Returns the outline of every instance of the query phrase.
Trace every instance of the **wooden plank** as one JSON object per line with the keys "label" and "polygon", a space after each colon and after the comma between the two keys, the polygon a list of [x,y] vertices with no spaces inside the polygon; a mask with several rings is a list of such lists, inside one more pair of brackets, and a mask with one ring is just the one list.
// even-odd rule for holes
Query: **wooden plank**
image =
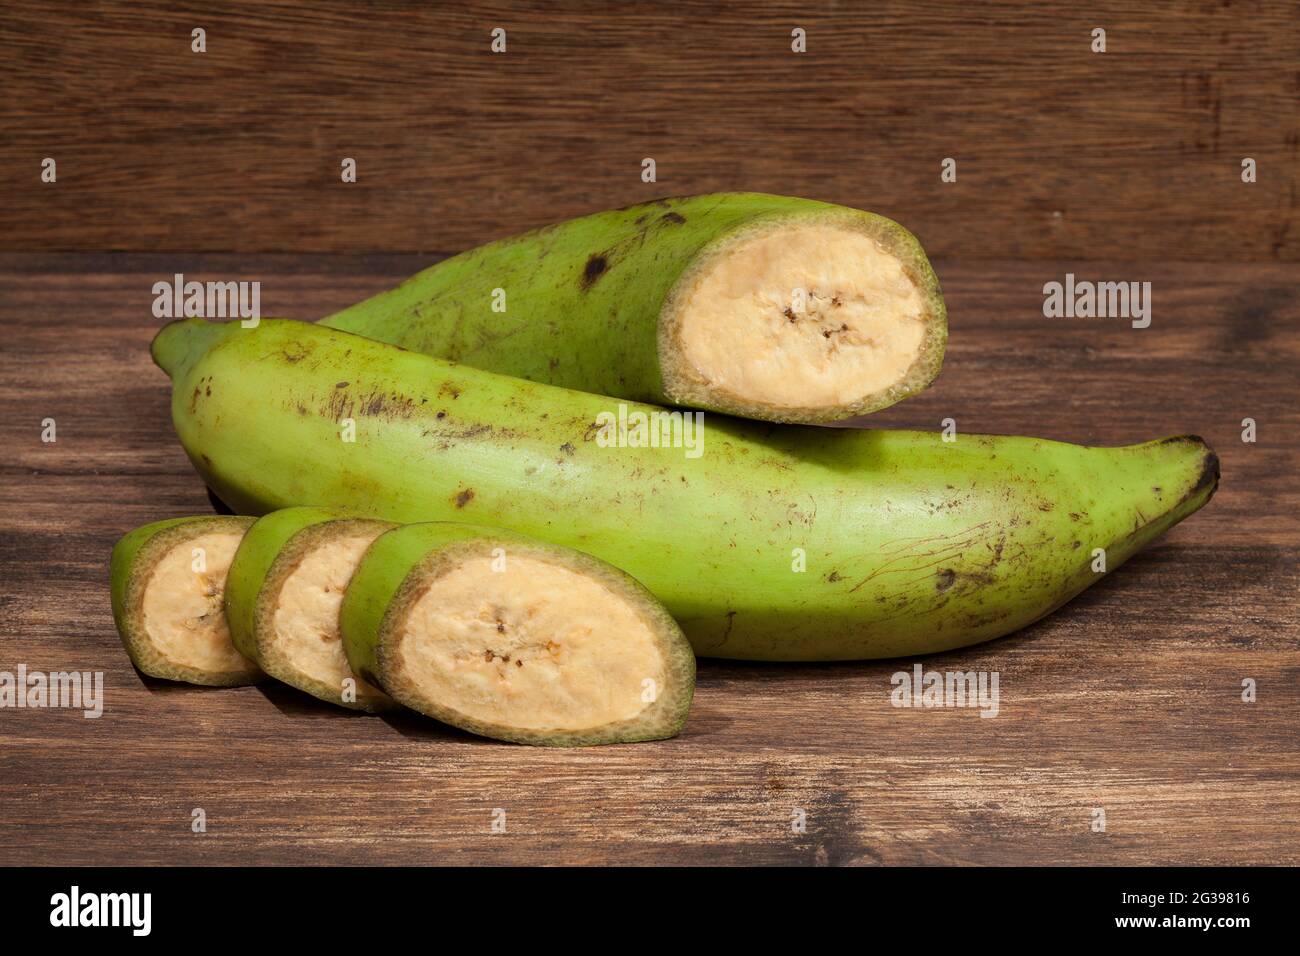
{"label": "wooden plank", "polygon": [[[0,250],[47,250],[383,252],[457,250],[554,221],[657,196],[741,189],[805,195],[879,211],[907,224],[936,256],[1257,261],[1300,259],[1300,228],[1296,227],[1300,37],[1294,0],[1267,0],[1244,7],[1205,0],[1178,4],[968,3],[955,0],[853,4],[669,2],[634,8],[536,3],[459,4],[243,2],[212,4],[62,1],[0,8],[0,175],[8,187],[0,215]],[[497,25],[507,30],[507,53],[491,54],[488,34]],[[57,184],[38,179],[45,156],[58,161]],[[359,180],[341,183],[342,158],[357,159]],[[1258,161],[1258,182],[1241,183],[1242,158]],[[190,31],[207,30],[207,53],[190,52]],[[808,31],[805,55],[789,50],[794,27]],[[1090,52],[1095,27],[1107,29],[1107,53]],[[940,163],[957,159],[957,182],[940,182]],[[641,182],[641,161],[656,159],[658,182]]]}
{"label": "wooden plank", "polygon": [[[1300,758],[1294,745],[1300,701],[1300,488],[1299,279],[1290,265],[938,262],[954,320],[948,365],[934,389],[872,420],[879,425],[930,427],[953,415],[962,431],[1022,433],[1113,444],[1191,430],[1213,442],[1223,461],[1223,486],[1209,506],[1064,609],[1022,633],[979,647],[923,659],[925,668],[998,671],[1002,710],[993,720],[969,711],[892,708],[890,676],[914,661],[795,666],[701,661],[699,692],[685,733],[673,741],[581,751],[548,751],[484,742],[412,715],[368,719],[335,710],[280,686],[207,691],[144,679],[131,668],[114,635],[106,589],[107,554],[119,534],[149,519],[208,510],[208,500],[169,428],[167,380],[148,360],[153,282],[170,277],[260,279],[265,312],[315,317],[386,286],[425,263],[415,257],[0,255],[0,326],[5,330],[0,378],[0,528],[0,670],[104,670],[107,709],[97,721],[66,710],[0,710],[0,854],[9,863],[1300,863]],[[1152,327],[1135,331],[1119,320],[1044,320],[1041,286],[1071,271],[1153,281]],[[1240,419],[1257,419],[1259,442],[1240,441]],[[40,420],[57,419],[58,442],[40,442]],[[190,832],[191,810],[207,811],[208,833]],[[1241,702],[1242,679],[1258,682],[1259,702]],[[491,833],[492,809],[506,810],[507,833]],[[1106,810],[1107,832],[1091,833],[1093,808]],[[791,832],[792,813],[806,811],[806,833]]]}

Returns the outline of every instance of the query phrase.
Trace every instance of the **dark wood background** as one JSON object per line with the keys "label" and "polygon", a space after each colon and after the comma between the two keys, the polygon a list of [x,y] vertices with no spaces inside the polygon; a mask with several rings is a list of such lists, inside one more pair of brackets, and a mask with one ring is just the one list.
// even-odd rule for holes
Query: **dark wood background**
{"label": "dark wood background", "polygon": [[[569,6],[428,11],[376,6],[234,5],[221,16],[138,4],[21,4],[0,9],[0,172],[7,186],[0,219],[0,670],[104,670],[107,711],[96,721],[65,710],[0,710],[0,859],[7,863],[1300,863],[1300,611],[1300,295],[1294,209],[1299,71],[1296,4],[1075,7],[1071,4],[793,7],[668,4],[591,17]],[[1002,714],[891,708],[890,675],[913,661],[798,666],[701,661],[696,703],[684,734],[671,742],[554,752],[484,742],[414,716],[355,717],[278,686],[210,691],[142,679],[119,648],[108,609],[106,558],[117,536],[146,521],[210,508],[170,429],[166,378],[148,362],[153,282],[170,277],[261,280],[264,313],[313,318],[348,304],[467,244],[651,195],[732,188],[799,193],[878,209],[914,228],[934,252],[952,318],[948,363],[933,389],[873,419],[879,426],[932,428],[951,415],[962,429],[1115,444],[1192,431],[1207,437],[1223,459],[1222,489],[1204,510],[1049,619],[1001,641],[925,659],[926,668],[999,671]],[[1154,323],[1140,332],[1117,320],[1044,320],[1041,285],[1065,274],[1153,282]],[[499,23],[511,31],[507,56],[487,54],[487,30]],[[358,156],[362,182],[338,183],[338,156]],[[786,53],[790,25],[809,29],[809,55]],[[187,53],[191,24],[208,27],[207,58]],[[1108,27],[1110,54],[1087,53],[1091,26]],[[59,158],[59,184],[38,183],[42,156]],[[1259,159],[1260,182],[1239,182],[1240,156]],[[958,157],[959,182],[939,183],[939,159]],[[638,181],[643,155],[659,160],[659,184]],[[1259,442],[1241,442],[1242,418],[1257,419]],[[39,441],[44,417],[57,419],[58,442]],[[190,833],[190,812],[206,810],[208,833]],[[1258,682],[1258,702],[1241,702],[1242,679]],[[790,832],[794,809],[807,810],[807,833]],[[1090,832],[1094,807],[1106,810],[1107,832]],[[489,829],[496,807],[507,811],[507,834]]]}
{"label": "dark wood background", "polygon": [[[69,0],[0,6],[1,173],[8,197],[0,210],[0,249],[288,252],[447,252],[562,219],[658,196],[741,189],[803,195],[875,210],[904,222],[939,256],[1298,260],[1297,160],[1300,155],[1300,13],[1295,2],[1091,3],[1052,2],[760,3],[677,2],[629,5],[469,3],[101,3]],[[507,29],[508,52],[492,55],[488,35],[496,25]],[[40,161],[57,159],[58,184],[39,182]],[[358,183],[339,181],[344,156],[358,160]],[[1258,160],[1258,182],[1241,183],[1241,158]],[[189,51],[192,28],[207,29],[207,54]],[[1090,52],[1092,28],[1107,29],[1108,53]],[[790,32],[807,30],[808,53],[790,53]],[[939,181],[944,157],[958,160],[957,182]],[[639,180],[644,157],[657,161],[658,183]]]}

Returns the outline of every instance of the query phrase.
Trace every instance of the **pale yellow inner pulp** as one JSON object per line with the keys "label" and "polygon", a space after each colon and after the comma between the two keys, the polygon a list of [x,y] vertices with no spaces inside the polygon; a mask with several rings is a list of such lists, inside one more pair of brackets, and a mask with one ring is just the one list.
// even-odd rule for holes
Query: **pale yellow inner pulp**
{"label": "pale yellow inner pulp", "polygon": [[[144,629],[157,652],[169,663],[210,672],[244,671],[250,669],[250,664],[234,647],[227,624],[223,605],[225,581],[232,560],[242,538],[242,532],[210,532],[191,538],[171,548],[155,566],[145,588],[142,603]],[[201,563],[196,553],[201,548]]]}
{"label": "pale yellow inner pulp", "polygon": [[325,539],[305,554],[298,565],[284,580],[273,615],[271,645],[268,651],[309,679],[320,682],[342,694],[345,680],[354,678],[357,698],[384,698],[383,692],[353,674],[346,659],[339,626],[339,610],[347,586],[368,547],[384,529],[380,528],[371,532]]}
{"label": "pale yellow inner pulp", "polygon": [[430,701],[475,720],[522,729],[585,730],[636,717],[665,689],[666,663],[651,628],[633,605],[596,579],[530,556],[506,554],[503,570],[494,570],[492,557],[472,557],[435,579],[411,607],[399,627],[394,651],[402,676]]}
{"label": "pale yellow inner pulp", "polygon": [[922,294],[898,260],[863,233],[835,225],[810,223],[781,226],[735,242],[697,276],[683,297],[677,334],[686,358],[709,387],[744,400],[789,407],[847,404],[895,385],[905,376],[924,344],[926,307]]}

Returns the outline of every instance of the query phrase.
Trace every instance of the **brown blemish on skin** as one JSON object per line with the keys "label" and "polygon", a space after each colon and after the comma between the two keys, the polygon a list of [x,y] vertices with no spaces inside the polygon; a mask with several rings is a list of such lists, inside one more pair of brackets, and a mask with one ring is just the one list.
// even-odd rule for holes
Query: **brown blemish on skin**
{"label": "brown blemish on skin", "polygon": [[461,391],[451,382],[445,382],[439,387],[438,395],[450,395],[453,400],[458,399]]}
{"label": "brown blemish on skin", "polygon": [[951,569],[941,569],[936,576],[936,590],[941,593],[946,591],[951,588],[955,580],[956,576],[955,572]]}
{"label": "brown blemish on skin", "polygon": [[[444,433],[453,438],[466,439],[472,439],[492,432],[492,426],[485,423],[480,423],[466,428],[459,432]],[[502,432],[503,435],[508,433]]]}
{"label": "brown blemish on skin", "polygon": [[441,420],[445,418],[448,413],[444,410],[439,410],[435,416],[436,419]]}
{"label": "brown blemish on skin", "polygon": [[281,350],[281,353],[285,361],[291,364],[295,364],[307,356],[312,350],[313,346],[302,343],[295,343]]}
{"label": "brown blemish on skin", "polygon": [[466,488],[457,493],[453,500],[457,508],[464,508],[468,503],[474,499],[475,493],[472,488]]}
{"label": "brown blemish on skin", "polygon": [[607,261],[603,255],[592,255],[587,262],[580,283],[581,288],[585,291],[591,287],[606,271],[608,267]]}
{"label": "brown blemish on skin", "polygon": [[826,579],[828,583],[833,583],[842,580],[843,576],[839,574],[837,570],[832,570],[828,575]]}
{"label": "brown blemish on skin", "polygon": [[352,417],[353,400],[348,393],[336,389],[330,396],[329,400],[324,409],[325,414],[333,421],[338,422],[345,418]]}
{"label": "brown blemish on skin", "polygon": [[565,453],[567,455],[572,456],[576,450],[574,444],[567,442],[560,446],[560,451]]}
{"label": "brown blemish on skin", "polygon": [[661,216],[661,220],[665,222],[679,224],[685,223],[686,221],[685,217],[676,212],[669,212]]}
{"label": "brown blemish on skin", "polygon": [[346,381],[343,381],[336,383],[335,388],[341,389],[347,387],[350,383]]}
{"label": "brown blemish on skin", "polygon": [[381,417],[391,420],[410,418],[414,413],[416,405],[412,398],[395,393],[387,394],[376,390],[363,397],[336,387],[331,393],[322,411],[333,420],[337,421],[358,415],[372,417]]}
{"label": "brown blemish on skin", "polygon": [[737,612],[735,610],[726,611],[727,622],[727,626],[721,641],[718,646],[725,644],[729,638],[734,624],[734,618]]}

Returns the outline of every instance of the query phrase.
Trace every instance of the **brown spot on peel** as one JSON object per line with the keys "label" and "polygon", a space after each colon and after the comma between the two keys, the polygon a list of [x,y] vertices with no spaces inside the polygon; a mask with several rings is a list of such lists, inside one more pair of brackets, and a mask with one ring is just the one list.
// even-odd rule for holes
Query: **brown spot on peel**
{"label": "brown spot on peel", "polygon": [[603,255],[592,255],[587,262],[580,283],[581,288],[586,291],[604,274],[608,267],[607,261]]}

